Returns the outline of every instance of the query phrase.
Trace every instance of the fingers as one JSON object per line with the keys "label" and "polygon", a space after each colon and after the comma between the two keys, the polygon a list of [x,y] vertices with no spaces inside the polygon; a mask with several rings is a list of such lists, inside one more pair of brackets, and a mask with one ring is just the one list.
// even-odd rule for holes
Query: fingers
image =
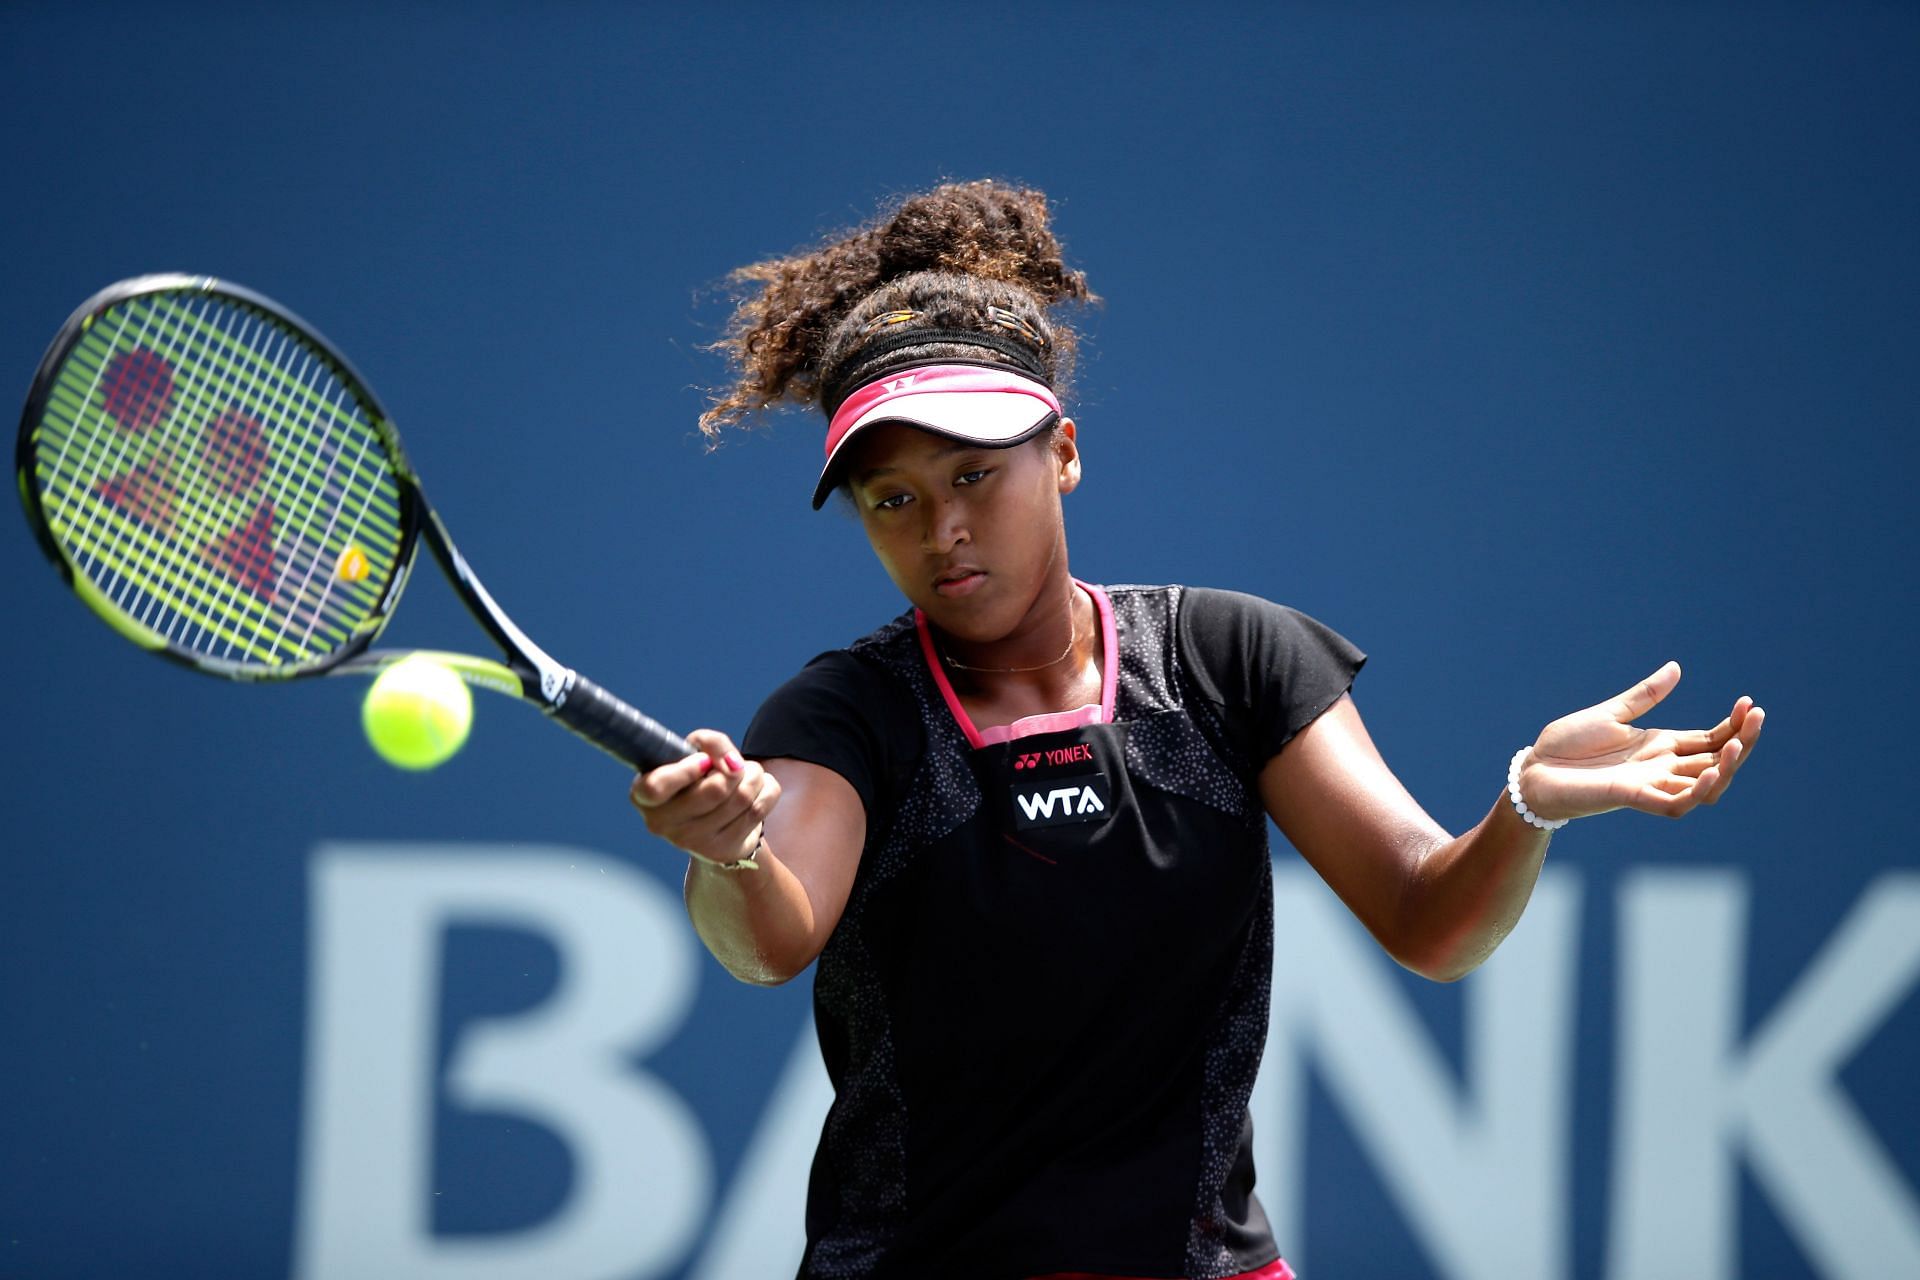
{"label": "fingers", "polygon": [[687,736],[697,753],[637,776],[630,789],[630,799],[642,813],[649,830],[683,850],[717,862],[729,862],[749,854],[757,841],[761,824],[779,798],[779,782],[757,762],[745,760],[730,739],[714,730],[698,730]]}
{"label": "fingers", "polygon": [[719,731],[708,729],[698,729],[688,735],[688,742],[698,751],[704,752],[724,773],[738,774],[742,772],[746,763],[730,738]]}
{"label": "fingers", "polygon": [[1608,708],[1620,723],[1628,723],[1645,714],[1665,698],[1679,682],[1681,670],[1677,662],[1670,660],[1648,677],[1610,701]]}
{"label": "fingers", "polygon": [[1764,726],[1765,714],[1763,709],[1753,706],[1741,717],[1738,730],[1720,749],[1716,768],[1719,775],[1716,788],[1703,797],[1701,803],[1715,803],[1731,783],[1734,775],[1748,760]]}
{"label": "fingers", "polygon": [[1737,727],[1736,736],[1743,745],[1742,752],[1744,756],[1750,756],[1759,738],[1765,722],[1765,713],[1763,708],[1753,705],[1749,698],[1749,708],[1745,713]]}
{"label": "fingers", "polygon": [[1746,750],[1750,750],[1764,720],[1764,711],[1756,705],[1751,697],[1744,695],[1736,701],[1729,716],[1709,730],[1670,731],[1676,752],[1684,754],[1718,750],[1728,741],[1738,735],[1745,743]]}
{"label": "fingers", "polygon": [[[1569,759],[1547,761],[1548,753],[1536,747],[1536,759],[1557,766],[1550,771],[1563,812],[1596,813],[1623,807],[1677,819],[1701,804],[1716,804],[1751,755],[1764,727],[1767,714],[1746,695],[1736,701],[1729,716],[1711,730],[1674,731],[1622,729],[1617,718],[1654,705],[1669,693],[1680,677],[1677,664],[1669,662],[1640,685],[1582,715],[1591,721],[1593,711],[1604,711],[1610,733],[1635,735],[1638,747],[1630,753],[1615,752],[1611,757],[1569,755]],[[1549,735],[1559,725],[1580,719],[1575,716],[1549,726]]]}
{"label": "fingers", "polygon": [[1703,790],[1719,785],[1719,774],[1716,766],[1702,773],[1698,778],[1690,780],[1668,776],[1652,779],[1625,797],[1624,806],[1646,813],[1672,818],[1682,817],[1702,802]]}
{"label": "fingers", "polygon": [[724,863],[750,856],[757,848],[766,818],[777,803],[781,792],[778,780],[755,762],[745,762],[738,784],[726,802],[672,831],[668,837],[677,847],[710,860]]}
{"label": "fingers", "polygon": [[1744,695],[1735,704],[1731,715],[1712,730],[1673,733],[1673,748],[1678,757],[1672,766],[1674,772],[1697,777],[1708,765],[1718,765],[1720,790],[1701,802],[1712,803],[1730,782],[1733,775],[1751,754],[1765,724],[1765,711]]}
{"label": "fingers", "polygon": [[1707,755],[1685,757],[1675,760],[1668,771],[1646,782],[1628,804],[1635,809],[1677,819],[1700,805],[1717,803],[1750,753],[1748,745],[1757,736],[1765,715],[1756,709],[1756,714],[1746,716],[1741,735],[1729,738],[1719,750]]}
{"label": "fingers", "polygon": [[1668,775],[1685,780],[1697,779],[1699,775],[1719,760],[1719,752],[1704,752],[1702,753],[1676,757],[1668,767]]}
{"label": "fingers", "polygon": [[1744,696],[1735,702],[1732,713],[1711,729],[1699,730],[1671,731],[1675,751],[1684,754],[1716,751],[1732,736],[1737,732],[1747,711],[1752,708],[1752,700]]}
{"label": "fingers", "polygon": [[637,808],[648,809],[664,803],[704,777],[714,764],[712,758],[704,754],[695,753],[679,761],[636,775],[630,787],[630,800]]}
{"label": "fingers", "polygon": [[[737,777],[743,771],[745,763],[728,737],[714,730],[700,729],[688,735],[689,744],[696,748],[696,752],[676,762],[639,774],[630,788],[630,798],[637,807],[644,809],[659,806],[701,780],[717,766],[722,774]],[[709,796],[723,793],[709,791]]]}

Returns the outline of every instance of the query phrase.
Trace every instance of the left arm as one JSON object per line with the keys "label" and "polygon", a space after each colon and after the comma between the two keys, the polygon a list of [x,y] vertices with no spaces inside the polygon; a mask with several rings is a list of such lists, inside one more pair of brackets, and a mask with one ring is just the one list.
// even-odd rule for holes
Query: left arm
{"label": "left arm", "polygon": [[[1519,920],[1543,862],[1551,834],[1523,821],[1502,790],[1485,819],[1461,836],[1451,836],[1409,795],[1375,749],[1351,697],[1345,694],[1270,759],[1258,778],[1264,806],[1289,840],[1397,962],[1425,976],[1447,982],[1463,976],[1486,959]],[[1680,680],[1679,665],[1670,663],[1626,693],[1550,723],[1523,762],[1520,786],[1529,808],[1544,819],[1584,816],[1624,807],[1678,818],[1698,804],[1716,802],[1758,738],[1765,714],[1744,696],[1714,730],[1680,731],[1634,728],[1629,722],[1662,700]]]}

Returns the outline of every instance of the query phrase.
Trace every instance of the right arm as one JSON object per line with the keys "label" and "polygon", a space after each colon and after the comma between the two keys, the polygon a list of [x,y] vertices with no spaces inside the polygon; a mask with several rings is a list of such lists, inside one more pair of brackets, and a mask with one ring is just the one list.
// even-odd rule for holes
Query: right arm
{"label": "right arm", "polygon": [[[854,787],[833,770],[794,759],[744,760],[724,734],[701,729],[688,736],[700,753],[636,777],[630,794],[652,832],[690,854],[684,895],[697,934],[727,970],[744,982],[773,986],[794,977],[818,956],[839,920],[849,896],[866,834],[866,811]],[[725,871],[715,866],[754,854],[760,870]]]}

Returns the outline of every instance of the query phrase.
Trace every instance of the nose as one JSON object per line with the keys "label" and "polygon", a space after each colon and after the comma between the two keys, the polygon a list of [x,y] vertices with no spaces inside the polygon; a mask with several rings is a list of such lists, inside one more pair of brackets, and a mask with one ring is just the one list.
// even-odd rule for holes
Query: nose
{"label": "nose", "polygon": [[967,516],[963,505],[953,496],[945,496],[927,504],[928,517],[924,533],[924,540],[929,550],[936,554],[945,555],[959,545],[970,541]]}

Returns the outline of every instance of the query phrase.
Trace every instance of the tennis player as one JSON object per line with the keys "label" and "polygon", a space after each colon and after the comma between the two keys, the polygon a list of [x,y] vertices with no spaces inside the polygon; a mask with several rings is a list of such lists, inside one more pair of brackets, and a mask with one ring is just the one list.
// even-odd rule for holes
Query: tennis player
{"label": "tennis player", "polygon": [[1488,761],[1490,811],[1471,831],[1450,836],[1407,793],[1376,751],[1348,689],[1365,656],[1329,627],[1286,607],[1220,589],[1082,583],[1070,574],[1062,499],[1082,481],[1077,428],[1060,401],[1075,342],[1056,305],[1090,298],[1084,276],[1064,265],[1042,193],[982,181],[938,187],[846,239],[737,273],[750,287],[728,335],[739,378],[702,421],[712,431],[787,400],[818,405],[829,421],[814,506],[841,492],[910,610],[843,649],[820,655],[766,701],[739,745],[713,729],[689,735],[702,753],[639,776],[631,792],[651,831],[691,854],[685,896],[696,931],[730,972],[751,983],[782,983],[814,962],[818,1034],[836,1094],[811,1170],[802,1278],[1291,1277],[1255,1195],[1248,1104],[1266,1033],[1272,938],[1268,817],[1395,959],[1432,979],[1455,980],[1485,960],[1519,919],[1557,826],[1620,807],[1676,817],[1719,799],[1760,735],[1763,713],[1743,696],[1714,728],[1678,732],[1634,727],[1680,680],[1672,662],[1618,696],[1555,720],[1508,762]]}

